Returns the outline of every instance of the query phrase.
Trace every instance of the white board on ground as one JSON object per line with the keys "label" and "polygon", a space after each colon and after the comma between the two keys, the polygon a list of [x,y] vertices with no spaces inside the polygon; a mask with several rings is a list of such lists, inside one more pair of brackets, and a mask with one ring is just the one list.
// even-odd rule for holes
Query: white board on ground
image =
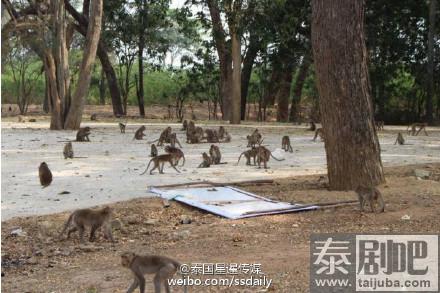
{"label": "white board on ground", "polygon": [[317,209],[317,206],[295,204],[271,200],[230,186],[223,187],[209,187],[197,188],[169,189],[165,190],[150,186],[149,191],[163,198],[170,200],[175,200],[229,219],[237,219],[264,215],[286,213]]}

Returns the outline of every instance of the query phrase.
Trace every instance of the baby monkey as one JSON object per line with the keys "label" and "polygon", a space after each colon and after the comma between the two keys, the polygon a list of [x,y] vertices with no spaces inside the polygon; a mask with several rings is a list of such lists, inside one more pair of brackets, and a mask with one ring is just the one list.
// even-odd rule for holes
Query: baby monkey
{"label": "baby monkey", "polygon": [[150,165],[153,161],[154,166],[150,171],[150,175],[152,175],[152,173],[155,169],[159,169],[159,174],[164,174],[163,170],[164,166],[165,163],[168,162],[172,168],[176,170],[179,174],[181,172],[176,168],[174,163],[176,160],[175,155],[172,153],[168,153],[170,154],[165,154],[159,155],[151,159],[148,164],[147,167],[144,172],[139,175],[141,175],[145,174],[149,168]]}
{"label": "baby monkey", "polygon": [[364,207],[367,201],[369,204],[372,212],[380,213],[378,212],[384,212],[385,205],[381,192],[375,187],[368,187],[358,186],[355,191],[357,194],[359,199],[360,205],[360,211],[362,212],[364,211]]}
{"label": "baby monkey", "polygon": [[119,123],[120,133],[125,133],[126,125],[127,124],[125,124],[121,122]]}
{"label": "baby monkey", "polygon": [[399,132],[397,136],[396,140],[394,144],[395,146],[398,142],[399,145],[404,145],[405,141],[402,134]]}
{"label": "baby monkey", "polygon": [[156,145],[154,144],[151,145],[150,157],[156,157],[158,155],[158,151]]}
{"label": "baby monkey", "polygon": [[[171,279],[176,273],[182,264],[170,258],[164,256],[150,255],[138,255],[132,252],[125,252],[121,254],[121,265],[126,268],[130,269],[133,274],[134,278],[133,282],[127,290],[127,293],[132,293],[135,289],[139,287],[140,293],[145,293],[145,274],[155,274],[154,281],[154,293],[160,293],[162,284],[165,288],[165,292],[170,293],[170,287],[167,280]],[[185,285],[184,292],[186,293],[187,289]]]}
{"label": "baby monkey", "polygon": [[203,159],[202,163],[199,164],[198,168],[209,168],[212,163],[211,157],[205,152],[202,155]]}
{"label": "baby monkey", "polygon": [[282,149],[286,152],[288,151],[292,153],[293,151],[290,140],[289,136],[283,136],[282,139]]}
{"label": "baby monkey", "polygon": [[70,225],[74,226],[68,230],[67,235],[67,239],[70,239],[70,234],[79,230],[80,240],[81,244],[85,243],[84,242],[84,234],[86,226],[91,228],[89,240],[92,243],[95,239],[95,233],[100,227],[104,227],[104,235],[108,238],[114,243],[114,239],[112,235],[111,218],[112,211],[110,207],[106,207],[99,210],[83,209],[77,210],[72,213],[69,217],[65,224],[63,229],[59,236],[60,238],[66,231]]}

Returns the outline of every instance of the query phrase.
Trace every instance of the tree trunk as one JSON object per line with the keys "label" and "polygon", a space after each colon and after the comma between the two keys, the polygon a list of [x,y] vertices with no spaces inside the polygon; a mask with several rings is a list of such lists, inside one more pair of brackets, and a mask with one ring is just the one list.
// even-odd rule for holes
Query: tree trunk
{"label": "tree trunk", "polygon": [[243,61],[243,66],[241,78],[241,119],[245,121],[247,99],[249,84],[254,63],[254,61],[260,49],[260,45],[257,38],[251,36],[249,46],[245,57]]}
{"label": "tree trunk", "polygon": [[47,77],[48,85],[49,102],[51,114],[51,118],[50,127],[51,130],[59,130],[63,129],[63,122],[61,119],[61,106],[57,83],[55,59],[50,51],[46,49],[44,53],[44,58],[43,63],[45,68],[45,72]]}
{"label": "tree trunk", "polygon": [[300,67],[295,81],[292,99],[291,104],[289,119],[289,122],[296,122],[298,119],[298,114],[299,108],[298,110],[301,100],[302,92],[304,84],[308,74],[308,72],[310,65],[310,61],[308,57],[304,55],[304,58]]}
{"label": "tree trunk", "polygon": [[147,7],[146,0],[142,0],[142,5],[140,13],[139,11],[140,19],[139,41],[138,46],[138,68],[139,80],[137,92],[138,104],[140,116],[143,117],[145,116],[144,101],[144,76],[143,59],[143,55],[145,43],[145,16]]}
{"label": "tree trunk", "polygon": [[275,65],[277,64],[272,64],[272,71],[271,75],[270,80],[266,87],[263,99],[263,107],[266,107],[270,105],[274,105],[275,103],[276,98],[276,94],[278,91],[280,80],[281,79],[280,68]]}
{"label": "tree trunk", "polygon": [[336,190],[351,190],[360,185],[373,186],[384,182],[384,176],[380,153],[379,141],[374,127],[373,114],[367,63],[367,54],[364,33],[364,1],[340,0],[312,0],[312,39],[314,59],[316,68],[317,85],[320,96],[320,105],[325,141],[329,182],[330,188]]}
{"label": "tree trunk", "polygon": [[426,111],[426,119],[428,123],[433,123],[433,106],[434,84],[434,43],[435,23],[436,5],[437,0],[430,0],[429,7],[429,21],[428,44],[428,50],[427,54],[428,58],[428,75],[427,88]]}
{"label": "tree trunk", "polygon": [[278,97],[277,114],[277,122],[287,122],[289,114],[289,102],[290,92],[292,81],[292,76],[293,66],[290,62],[284,66],[283,71],[281,74],[281,78],[278,92],[277,97]]}
{"label": "tree trunk", "polygon": [[99,85],[99,89],[100,105],[105,105],[105,94],[106,90],[105,83],[105,73],[103,69],[101,67],[101,75]]}
{"label": "tree trunk", "polygon": [[101,27],[103,11],[103,0],[95,0],[92,4],[89,23],[86,37],[84,53],[81,65],[77,85],[72,100],[64,127],[66,129],[77,129],[80,127],[85,99],[90,85],[92,67],[95,60],[98,45],[101,31]]}
{"label": "tree trunk", "polygon": [[232,103],[230,122],[232,124],[240,124],[241,118],[241,109],[240,111],[241,103],[241,44],[240,39],[235,29],[231,29],[232,56],[233,66],[232,94]]}

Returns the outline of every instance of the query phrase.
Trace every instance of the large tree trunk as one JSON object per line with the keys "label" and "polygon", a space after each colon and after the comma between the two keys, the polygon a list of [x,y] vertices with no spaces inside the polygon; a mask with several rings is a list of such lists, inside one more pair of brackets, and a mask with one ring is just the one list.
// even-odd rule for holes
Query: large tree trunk
{"label": "large tree trunk", "polygon": [[384,177],[378,138],[374,126],[372,101],[371,100],[364,32],[364,1],[340,0],[312,0],[312,39],[314,59],[316,68],[317,85],[320,96],[320,107],[325,140],[325,144],[329,182],[330,188],[336,190],[351,190],[360,185],[373,186],[384,182]]}
{"label": "large tree trunk", "polygon": [[84,51],[77,84],[75,91],[73,95],[66,121],[64,125],[64,129],[77,129],[80,127],[85,99],[89,88],[91,77],[92,66],[95,60],[98,45],[101,31],[101,27],[103,11],[103,0],[95,0],[92,4]]}
{"label": "large tree trunk", "polygon": [[289,63],[285,65],[281,74],[281,78],[277,96],[278,97],[277,114],[277,122],[287,122],[289,114],[289,103],[290,91],[292,82],[292,78],[293,64]]}
{"label": "large tree trunk", "polygon": [[50,129],[53,130],[59,130],[63,129],[63,122],[61,118],[61,108],[60,97],[58,91],[57,79],[56,74],[56,65],[55,60],[50,50],[46,49],[44,53],[44,58],[43,62],[45,69],[45,73],[47,77],[47,81],[49,98],[49,107],[51,112],[51,116]]}
{"label": "large tree trunk", "polygon": [[[97,56],[99,57],[102,67],[105,72],[110,95],[112,100],[113,113],[117,116],[123,114],[121,95],[115,71],[110,61],[108,54],[107,49],[100,39],[98,46]],[[86,37],[88,25],[88,19],[87,19],[77,11],[75,9],[67,0],[65,0],[66,9],[73,18],[80,24],[74,27],[78,32]]]}
{"label": "large tree trunk", "polygon": [[301,100],[302,92],[306,78],[307,78],[308,72],[310,65],[310,61],[308,57],[304,55],[304,58],[300,66],[294,85],[293,95],[292,98],[290,111],[289,118],[289,122],[296,122],[298,119],[298,114],[299,108],[298,110]]}
{"label": "large tree trunk", "polygon": [[244,58],[243,62],[243,66],[241,78],[241,119],[245,121],[247,99],[249,84],[255,59],[258,53],[260,48],[260,44],[258,38],[251,36],[248,49]]}
{"label": "large tree trunk", "polygon": [[434,85],[434,43],[435,23],[436,5],[437,0],[430,0],[429,9],[429,21],[428,44],[428,54],[427,52],[428,60],[428,75],[427,88],[426,111],[426,118],[427,122],[432,123],[433,119],[433,107]]}
{"label": "large tree trunk", "polygon": [[230,121],[231,124],[240,124],[241,118],[241,109],[240,111],[241,103],[241,43],[238,34],[235,29],[231,29],[232,56],[233,66],[232,94],[232,105]]}

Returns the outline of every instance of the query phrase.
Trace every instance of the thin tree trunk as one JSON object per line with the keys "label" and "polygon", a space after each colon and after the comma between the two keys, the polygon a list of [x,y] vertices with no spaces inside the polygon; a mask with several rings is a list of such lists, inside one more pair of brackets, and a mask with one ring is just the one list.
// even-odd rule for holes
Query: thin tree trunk
{"label": "thin tree trunk", "polygon": [[260,49],[260,45],[257,37],[252,37],[251,35],[249,46],[245,57],[243,61],[243,66],[241,78],[241,119],[245,121],[246,111],[246,107],[248,91],[252,70],[254,63],[254,61]]}
{"label": "thin tree trunk", "polygon": [[60,98],[58,92],[57,80],[56,75],[56,67],[55,60],[50,50],[45,50],[43,63],[45,68],[45,72],[47,76],[48,84],[48,92],[50,97],[49,101],[51,113],[51,117],[50,130],[58,130],[63,129],[63,122],[61,119],[61,107]]}
{"label": "thin tree trunk", "polygon": [[320,105],[325,141],[329,182],[330,188],[336,190],[351,190],[360,185],[373,186],[384,182],[384,176],[380,153],[380,147],[376,131],[374,127],[373,112],[370,89],[364,31],[364,1],[340,0],[312,0],[312,39],[314,59],[316,68],[317,84],[320,96]]}
{"label": "thin tree trunk", "polygon": [[106,90],[105,83],[105,72],[101,67],[101,73],[99,85],[99,89],[100,103],[101,105],[105,105],[105,94]]}
{"label": "thin tree trunk", "polygon": [[271,66],[273,66],[271,75],[270,80],[266,87],[263,99],[263,107],[271,106],[275,104],[276,96],[276,94],[278,91],[280,80],[281,79],[280,68],[274,64]]}
{"label": "thin tree trunk", "polygon": [[298,115],[299,107],[301,100],[302,92],[306,78],[307,78],[308,72],[310,65],[310,61],[308,57],[304,55],[304,58],[300,67],[295,81],[292,99],[291,104],[289,119],[289,122],[296,122],[298,119]]}
{"label": "thin tree trunk", "polygon": [[241,43],[238,35],[235,29],[231,29],[232,54],[233,66],[233,71],[232,94],[232,114],[230,118],[230,124],[240,124],[241,118],[241,112],[240,108],[241,106]]}
{"label": "thin tree trunk", "polygon": [[277,122],[287,122],[289,114],[289,102],[290,92],[292,81],[292,76],[293,66],[290,62],[284,66],[283,71],[281,74],[281,78],[278,92],[277,97],[278,97],[277,114]]}
{"label": "thin tree trunk", "polygon": [[77,129],[80,127],[82,116],[85,99],[89,88],[91,77],[92,66],[95,60],[98,45],[101,31],[101,27],[103,11],[103,0],[95,0],[92,4],[89,23],[87,33],[83,58],[80,69],[79,76],[75,92],[74,92],[71,104],[64,127],[66,129]]}
{"label": "thin tree trunk", "polygon": [[429,21],[428,44],[428,50],[427,54],[428,58],[428,74],[427,87],[426,110],[426,119],[428,123],[432,123],[433,119],[433,107],[434,85],[434,43],[435,23],[436,5],[437,0],[430,0],[429,7]]}
{"label": "thin tree trunk", "polygon": [[139,37],[138,50],[138,68],[139,80],[137,92],[138,104],[140,116],[143,117],[145,116],[144,101],[144,76],[143,59],[143,55],[145,43],[145,26],[146,24],[145,15],[147,12],[147,7],[146,0],[142,0],[142,5],[140,13],[139,11],[140,21]]}

